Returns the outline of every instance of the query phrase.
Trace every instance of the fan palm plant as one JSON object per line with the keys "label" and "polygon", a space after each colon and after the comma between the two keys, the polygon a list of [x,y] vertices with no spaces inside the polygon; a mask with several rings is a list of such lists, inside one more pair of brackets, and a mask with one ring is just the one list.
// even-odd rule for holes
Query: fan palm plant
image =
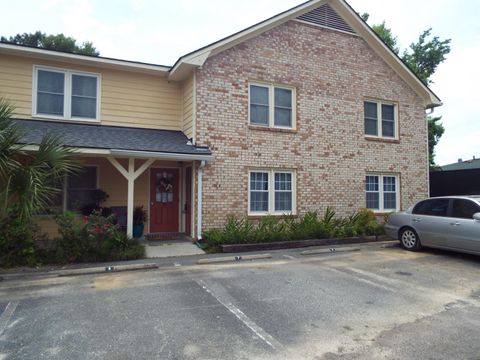
{"label": "fan palm plant", "polygon": [[80,166],[73,158],[74,150],[64,146],[58,136],[52,135],[44,136],[36,152],[27,152],[24,145],[19,145],[18,141],[22,138],[23,132],[12,119],[13,107],[4,99],[0,98],[0,216],[5,216],[10,209],[14,209],[21,218],[27,219],[48,207],[54,198],[61,190],[61,182],[65,175],[79,171]]}

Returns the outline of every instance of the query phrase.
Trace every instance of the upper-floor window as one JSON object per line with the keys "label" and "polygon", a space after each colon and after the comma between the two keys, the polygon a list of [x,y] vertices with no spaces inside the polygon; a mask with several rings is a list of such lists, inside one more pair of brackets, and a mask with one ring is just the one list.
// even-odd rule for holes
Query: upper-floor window
{"label": "upper-floor window", "polygon": [[366,208],[381,212],[389,211],[395,211],[399,209],[399,199],[398,178],[396,175],[386,174],[368,174],[365,181],[366,197]]}
{"label": "upper-floor window", "polygon": [[61,119],[66,119],[90,121],[99,119],[99,96],[100,76],[97,74],[85,73],[67,70],[41,67],[35,67],[34,76],[34,116],[40,116],[51,117]]}
{"label": "upper-floor window", "polygon": [[292,129],[295,128],[295,89],[290,87],[281,86],[256,83],[249,84],[249,120],[250,124],[271,127]]}
{"label": "upper-floor window", "polygon": [[387,102],[368,100],[364,102],[364,112],[365,134],[368,136],[396,139],[398,138],[398,123],[397,108],[396,104]]}

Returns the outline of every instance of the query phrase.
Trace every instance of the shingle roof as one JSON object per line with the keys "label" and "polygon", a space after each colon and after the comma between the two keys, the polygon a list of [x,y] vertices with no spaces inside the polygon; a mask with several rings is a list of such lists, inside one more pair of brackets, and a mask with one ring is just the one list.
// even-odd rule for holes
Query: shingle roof
{"label": "shingle roof", "polygon": [[480,169],[480,159],[472,159],[470,160],[460,161],[456,163],[445,165],[440,168],[444,171],[463,170],[472,169]]}
{"label": "shingle roof", "polygon": [[27,120],[15,119],[19,126],[25,130],[25,134],[19,143],[24,144],[38,145],[44,135],[48,133],[61,135],[64,145],[79,148],[110,149],[120,150],[171,153],[199,155],[211,155],[210,149],[206,148],[187,145],[188,139],[182,131],[175,131],[127,127],[99,125],[97,124],[82,124],[33,120]]}

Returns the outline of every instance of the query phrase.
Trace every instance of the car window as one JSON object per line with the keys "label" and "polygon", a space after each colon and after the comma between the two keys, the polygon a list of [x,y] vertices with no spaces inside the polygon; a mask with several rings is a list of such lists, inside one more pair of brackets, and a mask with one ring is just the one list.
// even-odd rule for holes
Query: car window
{"label": "car window", "polygon": [[453,202],[452,213],[452,217],[459,218],[472,219],[474,214],[478,212],[480,212],[480,206],[469,200],[463,199],[455,199]]}
{"label": "car window", "polygon": [[449,203],[449,199],[431,199],[420,202],[415,207],[411,213],[421,215],[440,216],[447,216],[448,207]]}

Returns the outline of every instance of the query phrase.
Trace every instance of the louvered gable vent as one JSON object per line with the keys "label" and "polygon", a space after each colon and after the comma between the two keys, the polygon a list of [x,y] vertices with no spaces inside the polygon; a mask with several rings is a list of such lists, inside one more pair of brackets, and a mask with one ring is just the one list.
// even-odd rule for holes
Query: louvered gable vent
{"label": "louvered gable vent", "polygon": [[342,17],[337,14],[334,9],[331,8],[329,4],[325,4],[309,12],[304,14],[297,18],[299,20],[313,24],[322,26],[342,31],[351,33],[355,33],[353,29],[344,21]]}

